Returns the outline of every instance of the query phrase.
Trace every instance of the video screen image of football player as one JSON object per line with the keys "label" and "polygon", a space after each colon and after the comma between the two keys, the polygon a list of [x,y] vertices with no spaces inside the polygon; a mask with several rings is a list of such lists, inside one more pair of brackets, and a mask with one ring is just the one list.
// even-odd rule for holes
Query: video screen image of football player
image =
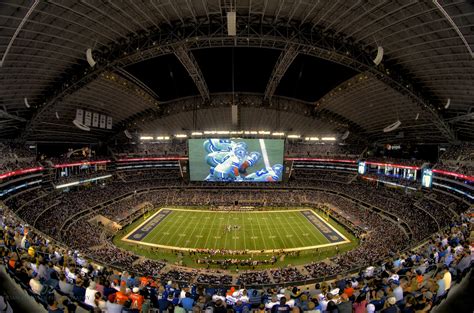
{"label": "video screen image of football player", "polygon": [[[239,180],[239,169],[246,160],[247,152],[247,145],[242,142],[237,143],[229,141],[219,146],[215,144],[216,142],[211,143],[208,145],[204,144],[205,149],[213,150],[222,148],[227,149],[230,147],[230,151],[222,150],[211,152],[205,158],[208,165],[210,165],[210,174],[207,176],[206,181],[230,181]],[[218,144],[222,144],[222,142],[218,142]]]}
{"label": "video screen image of football player", "polygon": [[206,152],[205,161],[209,167],[209,173],[204,181],[242,181],[246,180],[251,181],[279,181],[282,170],[282,166],[277,164],[273,168],[263,169],[257,172],[260,174],[257,177],[256,173],[248,174],[247,170],[256,165],[262,159],[262,154],[256,151],[248,152],[248,145],[244,142],[238,142],[226,139],[208,139],[203,142],[203,147]]}
{"label": "video screen image of football player", "polygon": [[276,164],[269,168],[264,168],[254,173],[250,174],[245,177],[244,176],[244,181],[265,182],[270,182],[279,181],[282,174],[283,168],[284,167],[280,164]]}
{"label": "video screen image of football player", "polygon": [[204,141],[203,146],[206,152],[208,153],[224,151],[231,151],[232,149],[232,145],[236,143],[228,139],[209,139]]}
{"label": "video screen image of football player", "polygon": [[224,139],[210,139],[203,142],[203,147],[208,153],[205,158],[206,163],[210,166],[210,172],[205,181],[241,181],[242,179],[241,175],[247,175],[246,170],[257,162],[260,158],[260,153],[254,152],[248,153],[248,145],[244,142],[236,142]]}

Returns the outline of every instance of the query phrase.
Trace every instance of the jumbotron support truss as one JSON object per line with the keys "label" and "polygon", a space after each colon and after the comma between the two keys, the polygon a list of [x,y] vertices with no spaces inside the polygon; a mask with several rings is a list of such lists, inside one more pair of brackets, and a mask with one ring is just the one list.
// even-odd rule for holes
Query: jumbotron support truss
{"label": "jumbotron support truss", "polygon": [[190,51],[183,45],[177,45],[174,50],[174,53],[179,60],[185,68],[195,83],[198,90],[201,96],[205,101],[209,101],[210,97],[208,88],[202,73],[194,57]]}
{"label": "jumbotron support truss", "polygon": [[[177,24],[172,24],[164,28],[151,31],[144,36],[132,39],[120,45],[114,45],[100,51],[94,51],[94,57],[97,61],[97,65],[92,69],[86,65],[62,78],[59,85],[50,87],[51,93],[38,103],[43,103],[26,128],[23,138],[27,139],[55,104],[62,99],[70,95],[98,77],[102,73],[115,67],[122,67],[166,54],[174,53],[185,61],[185,66],[193,77],[203,98],[209,100],[209,92],[199,68],[188,52],[197,49],[216,47],[254,47],[284,50],[288,47],[298,47],[299,52],[343,65],[360,72],[369,72],[379,80],[407,97],[431,115],[431,120],[433,124],[447,141],[453,142],[456,138],[452,129],[441,117],[434,104],[428,100],[432,97],[394,69],[390,69],[390,76],[386,73],[384,69],[373,64],[373,56],[365,51],[362,47],[318,30],[310,24],[297,26],[290,23],[280,23],[276,24],[262,20],[260,16],[250,15],[248,19],[242,21],[237,28],[241,30],[236,36],[228,37],[225,19],[209,17],[196,19],[195,23]],[[287,51],[289,61],[291,53]]]}
{"label": "jumbotron support truss", "polygon": [[264,98],[265,101],[270,101],[274,94],[282,78],[291,64],[299,53],[297,46],[291,45],[281,53],[273,70],[265,91]]}

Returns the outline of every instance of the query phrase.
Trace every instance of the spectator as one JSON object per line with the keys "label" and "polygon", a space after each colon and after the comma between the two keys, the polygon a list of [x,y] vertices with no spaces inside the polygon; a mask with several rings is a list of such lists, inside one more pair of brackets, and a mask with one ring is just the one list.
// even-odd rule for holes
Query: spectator
{"label": "spectator", "polygon": [[29,285],[33,293],[40,295],[43,288],[43,286],[40,281],[37,273],[32,273],[32,277],[29,282]]}
{"label": "spectator", "polygon": [[280,303],[273,306],[271,310],[272,313],[289,313],[291,310],[290,306],[287,303],[286,305],[287,300],[285,297],[281,297],[280,299]]}
{"label": "spectator", "polygon": [[96,307],[95,300],[95,296],[97,292],[95,288],[96,287],[96,283],[92,281],[91,281],[86,289],[85,294],[85,298],[84,302],[88,305],[93,306],[91,307]]}

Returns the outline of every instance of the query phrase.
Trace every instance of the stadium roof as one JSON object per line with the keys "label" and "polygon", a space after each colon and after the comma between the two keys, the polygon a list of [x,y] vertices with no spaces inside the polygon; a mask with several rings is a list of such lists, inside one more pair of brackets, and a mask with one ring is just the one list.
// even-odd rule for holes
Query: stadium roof
{"label": "stadium roof", "polygon": [[[352,138],[382,142],[405,141],[442,143],[474,139],[474,5],[469,1],[448,1],[372,0],[368,1],[250,0],[152,0],[137,1],[67,0],[5,0],[0,2],[0,139],[17,138],[34,141],[94,142],[108,140],[124,130],[173,134],[177,132],[220,128],[267,129],[313,135],[325,133],[341,134],[349,129]],[[78,108],[113,117],[113,130],[94,127],[89,131],[81,130],[72,124]],[[237,13],[237,36],[228,36],[227,11]],[[239,104],[239,118],[232,127],[231,103]],[[403,123],[396,131],[384,133],[382,129],[398,120]],[[86,51],[90,48],[96,64],[92,68],[86,60]],[[383,48],[383,61],[378,65],[374,64],[379,46]]]}

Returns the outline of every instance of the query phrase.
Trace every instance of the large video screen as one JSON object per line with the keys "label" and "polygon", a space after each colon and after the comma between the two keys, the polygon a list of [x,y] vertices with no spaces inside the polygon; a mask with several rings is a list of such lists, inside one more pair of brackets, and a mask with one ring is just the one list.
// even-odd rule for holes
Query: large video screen
{"label": "large video screen", "polygon": [[273,182],[282,180],[283,168],[284,141],[275,139],[191,139],[188,141],[189,149],[189,160],[190,180],[195,181],[247,182]]}

